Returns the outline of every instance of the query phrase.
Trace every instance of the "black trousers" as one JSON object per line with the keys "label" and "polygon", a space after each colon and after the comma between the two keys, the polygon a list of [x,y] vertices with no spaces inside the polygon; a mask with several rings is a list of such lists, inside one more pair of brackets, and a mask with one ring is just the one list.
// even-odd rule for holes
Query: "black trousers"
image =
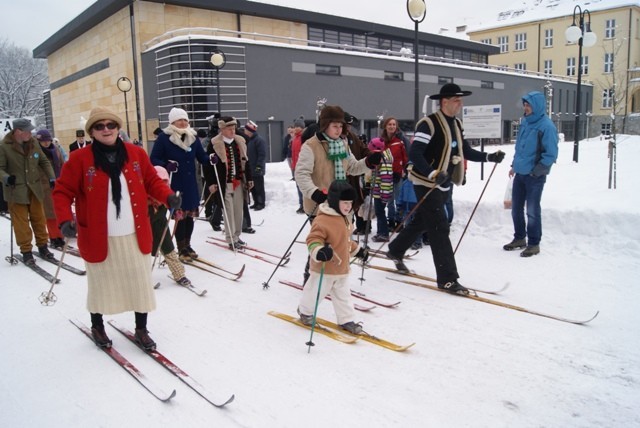
{"label": "black trousers", "polygon": [[251,196],[252,194],[254,204],[260,206],[265,206],[265,195],[264,176],[255,174],[253,177],[254,186],[251,190]]}
{"label": "black trousers", "polygon": [[[435,188],[417,208],[412,220],[389,245],[390,252],[396,256],[403,256],[407,250],[424,231],[428,233],[438,283],[442,284],[459,278],[454,254],[449,235],[449,225],[444,206],[449,193]],[[414,187],[417,200],[420,201],[430,189],[424,186],[416,185]]]}

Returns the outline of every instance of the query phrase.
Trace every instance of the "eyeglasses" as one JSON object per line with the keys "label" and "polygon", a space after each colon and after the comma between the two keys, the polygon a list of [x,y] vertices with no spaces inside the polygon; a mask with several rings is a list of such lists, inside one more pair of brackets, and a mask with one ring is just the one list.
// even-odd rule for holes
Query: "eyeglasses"
{"label": "eyeglasses", "polygon": [[106,124],[103,123],[95,124],[93,127],[94,130],[101,131],[105,129],[105,127],[109,129],[109,130],[113,130],[117,128],[118,127],[117,123],[111,122],[110,122]]}

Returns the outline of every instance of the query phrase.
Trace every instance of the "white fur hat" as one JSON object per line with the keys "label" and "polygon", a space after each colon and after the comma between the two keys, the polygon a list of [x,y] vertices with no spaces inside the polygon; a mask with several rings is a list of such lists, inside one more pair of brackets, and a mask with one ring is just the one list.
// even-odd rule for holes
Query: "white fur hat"
{"label": "white fur hat", "polygon": [[171,124],[180,119],[184,119],[188,121],[189,121],[189,118],[187,113],[184,109],[173,107],[169,113],[169,123]]}

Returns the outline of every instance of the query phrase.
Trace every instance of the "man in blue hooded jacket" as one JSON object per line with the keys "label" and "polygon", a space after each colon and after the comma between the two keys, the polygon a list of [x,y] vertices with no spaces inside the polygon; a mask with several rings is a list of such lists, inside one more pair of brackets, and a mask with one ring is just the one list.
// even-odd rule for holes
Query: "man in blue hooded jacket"
{"label": "man in blue hooded jacket", "polygon": [[[524,116],[517,136],[514,159],[509,174],[513,178],[512,203],[512,216],[514,227],[514,237],[511,242],[503,246],[504,250],[511,251],[524,248],[520,255],[524,257],[529,257],[540,253],[540,242],[542,234],[541,217],[541,199],[546,177],[549,173],[552,165],[556,161],[558,154],[558,136],[556,127],[545,112],[546,104],[544,94],[534,90],[523,97]],[[526,204],[526,220],[523,212]]]}

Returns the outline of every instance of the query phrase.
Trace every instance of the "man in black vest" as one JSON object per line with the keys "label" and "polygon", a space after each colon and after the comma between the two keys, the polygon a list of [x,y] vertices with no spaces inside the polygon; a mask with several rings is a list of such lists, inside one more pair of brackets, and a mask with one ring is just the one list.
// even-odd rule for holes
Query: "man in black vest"
{"label": "man in black vest", "polygon": [[444,205],[450,188],[453,184],[461,185],[464,177],[464,159],[476,162],[501,162],[505,155],[501,150],[490,154],[472,149],[469,143],[465,140],[461,121],[456,116],[460,112],[463,105],[462,97],[471,95],[471,91],[462,91],[458,85],[450,83],[442,87],[439,94],[429,97],[440,101],[440,109],[419,121],[409,153],[409,158],[412,165],[409,169],[409,179],[413,182],[417,200],[419,204],[413,219],[389,245],[388,257],[393,260],[399,272],[408,273],[408,269],[402,260],[406,251],[422,233],[427,232],[430,240],[430,245],[437,274],[438,288],[452,293],[465,295],[470,292],[457,281],[459,277],[452,247],[449,237],[449,226],[445,213]]}

